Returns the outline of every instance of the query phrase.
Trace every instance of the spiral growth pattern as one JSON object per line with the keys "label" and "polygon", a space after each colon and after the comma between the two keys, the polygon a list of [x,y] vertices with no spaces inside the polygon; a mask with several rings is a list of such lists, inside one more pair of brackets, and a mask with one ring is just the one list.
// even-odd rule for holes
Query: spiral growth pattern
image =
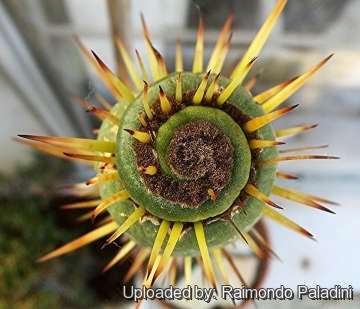
{"label": "spiral growth pattern", "polygon": [[[283,161],[311,159],[336,159],[330,156],[312,155],[281,156],[278,146],[285,144],[277,139],[282,136],[299,133],[316,126],[303,126],[274,131],[271,122],[294,109],[298,105],[276,109],[282,103],[332,57],[328,57],[300,76],[287,81],[253,97],[250,91],[255,79],[242,86],[243,82],[287,1],[279,0],[248,50],[228,78],[220,74],[230,45],[231,16],[227,19],[206,69],[203,66],[204,28],[202,19],[200,20],[192,72],[185,72],[182,67],[181,44],[177,42],[176,71],[170,74],[163,58],[151,43],[150,35],[143,18],[143,30],[151,69],[152,81],[140,56],[136,52],[141,75],[137,71],[120,38],[115,38],[130,77],[136,89],[131,89],[125,80],[119,79],[101,60],[95,53],[90,53],[79,43],[88,58],[118,102],[112,108],[101,96],[96,95],[105,108],[90,107],[90,111],[103,121],[96,140],[26,135],[20,136],[46,145],[22,141],[41,150],[64,157],[87,162],[95,162],[96,176],[86,181],[89,186],[97,185],[100,198],[64,206],[68,209],[96,207],[90,216],[93,221],[107,211],[110,215],[93,231],[43,257],[43,261],[71,251],[108,234],[113,233],[106,241],[103,248],[125,234],[127,239],[117,256],[107,265],[106,270],[123,259],[136,248],[140,248],[127,277],[131,277],[147,257],[148,263],[144,285],[150,287],[168,265],[173,263],[175,257],[183,258],[187,284],[190,284],[192,262],[195,257],[203,267],[213,287],[217,288],[212,262],[217,264],[223,281],[228,284],[229,280],[223,266],[223,258],[227,259],[232,268],[239,273],[225,246],[241,237],[260,258],[265,258],[267,253],[272,251],[269,245],[253,226],[264,216],[308,237],[313,237],[310,233],[274,209],[282,209],[268,197],[272,194],[326,211],[333,212],[319,203],[334,203],[322,198],[274,185],[276,178],[293,179],[297,177],[277,171],[277,164]],[[83,189],[83,185],[77,184],[72,189]]]}

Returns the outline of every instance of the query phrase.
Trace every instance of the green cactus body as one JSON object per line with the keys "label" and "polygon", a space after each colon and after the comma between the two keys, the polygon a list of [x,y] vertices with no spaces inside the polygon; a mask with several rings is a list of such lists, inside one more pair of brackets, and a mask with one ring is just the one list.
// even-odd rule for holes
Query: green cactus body
{"label": "green cactus body", "polygon": [[[206,200],[198,205],[188,207],[178,202],[172,202],[154,193],[148,188],[139,171],[133,144],[138,142],[125,129],[148,131],[141,124],[138,117],[139,113],[145,114],[141,92],[130,105],[126,102],[119,102],[111,112],[121,118],[119,130],[108,120],[104,120],[97,139],[116,142],[116,163],[121,181],[100,184],[101,197],[105,199],[125,188],[131,199],[120,201],[107,208],[115,221],[121,225],[137,206],[141,204],[150,214],[136,223],[127,232],[131,238],[142,245],[151,247],[157,234],[161,220],[177,221],[188,223],[199,221],[203,222],[207,242],[209,247],[223,246],[236,239],[237,232],[227,220],[230,216],[242,232],[248,232],[260,218],[264,202],[241,191],[253,175],[251,182],[263,193],[269,195],[275,178],[276,164],[268,165],[257,168],[256,161],[278,157],[277,147],[265,147],[263,151],[251,150],[247,140],[255,136],[263,140],[275,140],[275,134],[271,125],[266,125],[254,133],[246,134],[241,127],[241,123],[265,114],[261,106],[254,101],[250,93],[239,85],[221,108],[217,106],[215,98],[208,102],[204,100],[198,105],[190,101],[205,75],[188,72],[181,73],[183,98],[187,97],[178,111],[169,116],[160,126],[155,134],[155,139],[148,144],[148,148],[154,150],[150,161],[154,161],[158,168],[158,172],[171,179],[171,183],[177,187],[188,186],[193,180],[182,179],[173,172],[167,161],[166,153],[175,131],[185,125],[193,123],[196,131],[198,121],[204,121],[228,137],[233,149],[232,153],[225,153],[224,156],[233,157],[233,166],[230,171],[232,176],[225,186],[217,191],[215,202],[207,194]],[[159,86],[161,86],[168,98],[174,98],[179,73],[173,73],[149,86],[148,94],[150,107],[159,100]],[[182,256],[189,255],[196,256],[200,254],[194,231],[189,224],[175,248],[173,254]],[[222,77],[218,80],[218,94],[231,83],[229,79]],[[209,146],[216,152],[222,152],[221,145],[213,141]],[[243,202],[246,213],[239,211],[238,202]],[[236,120],[225,112],[230,110]],[[208,83],[209,85],[215,76],[210,76]],[[207,161],[204,168],[206,175]],[[150,178],[156,175],[145,175]]]}

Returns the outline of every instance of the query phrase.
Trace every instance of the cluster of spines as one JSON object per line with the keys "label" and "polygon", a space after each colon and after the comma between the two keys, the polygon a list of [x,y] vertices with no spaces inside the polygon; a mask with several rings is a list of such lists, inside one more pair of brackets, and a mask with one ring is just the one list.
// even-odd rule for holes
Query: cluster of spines
{"label": "cluster of spines", "polygon": [[[46,144],[35,143],[25,140],[18,141],[38,149],[55,155],[87,162],[95,161],[115,164],[115,142],[72,138],[48,137],[28,135],[19,135],[21,137]],[[142,248],[128,274],[127,279],[136,271],[135,265],[140,265],[149,256],[149,264],[145,281],[146,286],[151,286],[171,258],[171,254],[182,232],[183,223],[162,220],[153,249]],[[284,82],[254,97],[255,101],[262,105],[267,115],[248,121],[244,126],[244,132],[252,132],[296,107],[294,106],[272,111],[298,89],[319,69],[330,59],[331,55],[303,74]],[[261,49],[287,1],[280,0],[266,21],[241,61],[237,64],[230,77],[232,81],[223,91],[217,99],[217,104],[220,106],[225,103],[235,88],[242,83]],[[213,96],[231,40],[230,29],[233,16],[229,16],[223,28],[206,69],[207,73],[198,87],[193,98],[194,105],[200,104],[202,100],[210,101]],[[115,240],[146,213],[146,209],[139,205],[120,227],[108,217],[93,231],[43,257],[38,261],[43,261],[67,253],[108,234],[115,232],[106,242],[104,246]],[[125,99],[129,104],[136,98],[127,77],[123,82],[107,67],[95,53],[88,52],[79,39],[76,39],[83,52],[117,100]],[[228,282],[223,266],[222,256],[226,258],[236,273],[239,273],[226,249],[208,249],[202,223],[196,221],[194,228],[201,253],[203,266],[213,287],[216,288],[214,273],[209,255],[211,251],[223,277],[224,282]],[[132,82],[136,88],[135,92],[143,91],[144,110],[148,118],[152,119],[153,115],[147,100],[147,92],[150,79],[140,55],[136,50],[136,55],[142,76],[137,74],[135,67],[120,38],[116,35],[115,40]],[[269,206],[281,208],[255,187],[248,184],[244,190],[249,194],[265,202],[262,215],[311,238],[311,234],[297,224],[277,212]],[[319,204],[319,202],[333,204],[333,202],[297,191],[274,186],[272,190],[272,194],[312,207],[331,212],[330,210]],[[153,47],[147,27],[142,16],[143,29],[153,80],[158,80],[168,74],[165,62],[160,53]],[[90,208],[98,205],[90,215],[93,221],[97,215],[115,202],[129,198],[127,191],[123,190],[103,201],[96,199],[65,205],[63,209]],[[76,96],[74,97],[100,119],[108,119],[117,127],[121,120],[110,112],[111,106],[106,100],[96,93],[97,98],[105,109],[101,109],[93,106],[88,102]],[[203,71],[204,27],[202,18],[199,27],[192,72],[198,73]],[[182,102],[181,75],[183,68],[181,49],[181,43],[178,39],[176,46],[176,69],[179,73],[175,98],[178,102]],[[330,156],[298,155],[281,157],[258,162],[259,166],[287,160],[312,159],[334,159]],[[132,241],[128,241],[106,268],[107,269],[125,258],[137,245]],[[94,185],[102,182],[119,180],[117,171],[95,177],[87,181],[87,185]],[[275,133],[277,137],[298,133],[315,127],[317,125],[307,125],[280,130]],[[249,144],[252,149],[281,145],[281,142],[275,141],[250,140]],[[163,113],[171,113],[171,105],[160,86],[159,93]],[[244,234],[238,231],[242,239],[247,242],[254,252],[261,256],[261,251],[249,234]],[[149,134],[133,130],[127,130],[133,137],[145,143],[152,139]],[[192,257],[184,257],[185,277],[189,284],[192,261]],[[157,171],[155,166],[140,166],[139,172],[154,175]],[[74,195],[94,197],[99,193],[95,189]],[[277,172],[277,178],[296,179],[293,175]],[[162,254],[159,254],[166,234],[170,234],[169,240]],[[207,88],[210,72],[217,75]],[[208,193],[212,200],[217,200],[214,193],[210,187]],[[244,87],[250,90],[257,76]],[[146,121],[143,115],[139,115],[140,122],[146,127]],[[74,185],[72,189],[82,189],[82,186]],[[229,217],[229,222],[235,225]]]}

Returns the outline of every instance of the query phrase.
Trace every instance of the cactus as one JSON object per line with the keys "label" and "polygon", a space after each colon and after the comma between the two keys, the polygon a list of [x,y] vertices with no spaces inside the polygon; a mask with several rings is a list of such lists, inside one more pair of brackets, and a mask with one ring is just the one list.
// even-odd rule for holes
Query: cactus
{"label": "cactus", "polygon": [[138,74],[133,63],[120,38],[116,37],[116,41],[135,89],[130,88],[126,78],[119,79],[101,60],[95,53],[91,54],[79,43],[85,54],[119,102],[112,108],[100,97],[106,109],[90,107],[90,111],[103,120],[96,140],[74,138],[21,135],[24,143],[44,151],[76,160],[95,163],[96,176],[87,181],[87,185],[97,187],[101,200],[92,200],[67,206],[67,208],[94,207],[91,217],[93,223],[99,214],[106,211],[110,214],[95,230],[43,257],[40,262],[66,253],[111,233],[103,248],[124,234],[126,241],[116,257],[108,264],[107,269],[124,258],[128,253],[140,247],[133,266],[129,271],[129,276],[133,275],[139,265],[148,259],[144,285],[149,288],[175,256],[183,260],[188,285],[193,260],[199,256],[211,285],[216,289],[216,280],[213,268],[214,261],[221,270],[221,281],[229,282],[226,272],[222,269],[223,258],[230,259],[226,246],[240,238],[258,254],[260,249],[254,238],[261,242],[261,237],[255,235],[254,225],[264,216],[308,237],[313,237],[310,233],[273,208],[282,209],[269,198],[270,193],[312,207],[332,212],[318,203],[332,203],[327,200],[275,185],[276,178],[296,178],[277,170],[277,164],[283,161],[296,160],[335,159],[336,157],[317,155],[282,156],[277,146],[284,144],[277,138],[313,129],[313,125],[296,127],[275,131],[271,122],[293,110],[298,105],[276,109],[332,57],[327,57],[303,74],[254,96],[250,92],[252,81],[247,84],[242,84],[286,3],[284,0],[279,0],[245,54],[228,77],[220,73],[230,44],[231,15],[226,21],[207,67],[203,66],[204,25],[200,18],[192,72],[185,72],[182,67],[181,46],[178,40],[175,72],[169,73],[162,55],[153,47],[148,29],[142,18],[143,30],[150,64],[151,72],[147,72],[138,53],[137,57],[142,74]]}

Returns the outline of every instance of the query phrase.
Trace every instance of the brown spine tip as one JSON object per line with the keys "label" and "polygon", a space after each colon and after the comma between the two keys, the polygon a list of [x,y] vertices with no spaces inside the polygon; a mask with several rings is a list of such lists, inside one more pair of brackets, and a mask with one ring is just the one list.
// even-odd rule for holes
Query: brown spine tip
{"label": "brown spine tip", "polygon": [[161,77],[164,77],[169,74],[169,73],[166,66],[164,58],[162,56],[159,51],[152,46],[152,48],[154,52],[155,56],[160,68],[161,73]]}
{"label": "brown spine tip", "polygon": [[304,131],[312,129],[318,126],[318,124],[314,124],[316,125],[307,125],[298,127],[294,127],[285,129],[279,130],[276,131],[276,136],[277,138],[289,135],[292,135],[303,132]]}
{"label": "brown spine tip", "polygon": [[235,203],[246,216],[247,214],[246,210],[243,204],[239,198],[238,197],[235,201]]}
{"label": "brown spine tip", "polygon": [[208,80],[211,73],[211,71],[208,71],[206,75],[204,77],[195,93],[193,98],[192,101],[195,104],[200,104],[204,96]]}
{"label": "brown spine tip", "polygon": [[335,212],[323,206],[321,207],[319,207],[319,209],[332,214],[337,214]]}
{"label": "brown spine tip", "polygon": [[295,180],[300,179],[298,177],[290,174],[279,172],[277,170],[276,175],[277,178],[292,180]]}
{"label": "brown spine tip", "polygon": [[95,106],[90,106],[87,112],[90,112],[98,116],[99,116],[99,118],[103,120],[106,119],[110,120],[114,125],[118,126],[120,123],[120,118],[119,118],[110,112],[109,111],[94,107]]}
{"label": "brown spine tip", "polygon": [[161,110],[162,110],[164,114],[169,115],[171,113],[172,109],[172,107],[166,96],[166,95],[161,86],[159,84],[159,92],[160,102]]}
{"label": "brown spine tip", "polygon": [[216,90],[216,88],[217,82],[219,78],[221,73],[218,73],[213,80],[210,85],[206,92],[205,96],[204,97],[206,101],[211,101]]}
{"label": "brown spine tip", "polygon": [[107,239],[101,248],[102,251],[106,246],[110,245],[109,244],[109,241]]}
{"label": "brown spine tip", "polygon": [[280,206],[275,203],[269,199],[268,199],[266,203],[271,206],[278,209],[282,209],[284,208]]}
{"label": "brown spine tip", "polygon": [[248,241],[247,240],[240,230],[236,224],[229,215],[226,219],[230,222],[233,227],[239,235],[243,239],[246,244],[248,244]]}
{"label": "brown spine tip", "polygon": [[34,138],[32,138],[32,135],[23,135],[19,134],[21,135],[17,135],[18,137],[23,138],[34,140],[37,140]]}
{"label": "brown spine tip", "polygon": [[98,63],[102,70],[103,69],[105,71],[109,70],[108,69],[107,67],[97,54],[92,50],[91,51],[91,52],[94,57]]}

